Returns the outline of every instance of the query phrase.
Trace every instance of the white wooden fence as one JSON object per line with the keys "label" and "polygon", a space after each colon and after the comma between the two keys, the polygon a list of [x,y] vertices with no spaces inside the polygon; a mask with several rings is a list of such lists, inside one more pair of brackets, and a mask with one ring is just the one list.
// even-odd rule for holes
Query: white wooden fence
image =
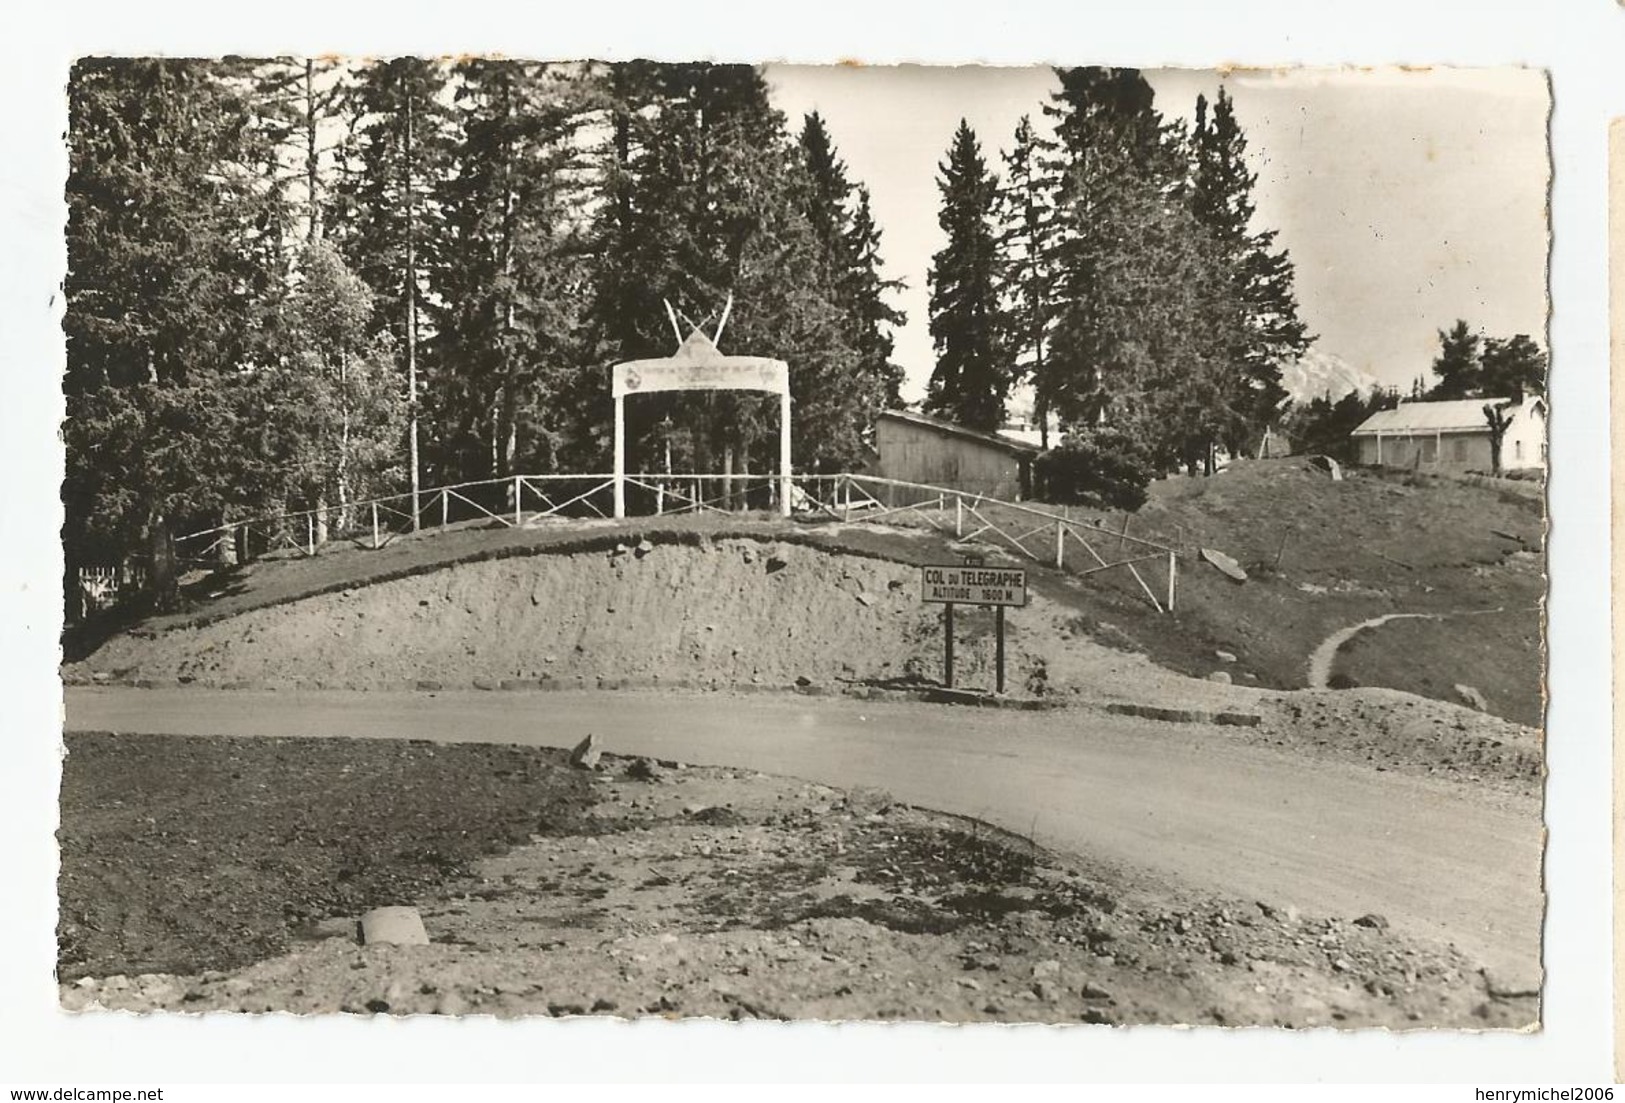
{"label": "white wooden fence", "polygon": [[[1081,577],[1115,570],[1130,579],[1159,612],[1171,612],[1177,599],[1178,557],[1174,547],[1057,511],[953,489],[849,473],[796,476],[791,489],[792,514],[806,520],[924,526],[949,535],[956,540],[989,544]],[[190,563],[234,562],[239,554],[254,556],[284,549],[312,557],[336,543],[377,550],[409,532],[444,531],[473,522],[515,527],[545,523],[549,518],[611,519],[615,476],[547,474],[472,481],[361,501],[346,505],[239,520],[178,537],[177,551]],[[625,476],[628,513],[642,517],[703,512],[778,511],[782,484],[776,475],[636,473]]]}
{"label": "white wooden fence", "polygon": [[96,566],[79,568],[77,602],[79,620],[84,620],[95,614],[109,610],[145,586],[145,571],[140,566],[128,565],[109,567]]}
{"label": "white wooden fence", "polygon": [[1079,577],[1115,570],[1133,578],[1140,591],[1159,612],[1172,612],[1177,599],[1178,555],[1172,546],[1126,533],[1109,531],[1096,521],[1081,520],[1055,510],[947,488],[864,475],[844,474],[798,478],[798,485],[824,515],[849,523],[919,523],[965,542],[988,543]]}

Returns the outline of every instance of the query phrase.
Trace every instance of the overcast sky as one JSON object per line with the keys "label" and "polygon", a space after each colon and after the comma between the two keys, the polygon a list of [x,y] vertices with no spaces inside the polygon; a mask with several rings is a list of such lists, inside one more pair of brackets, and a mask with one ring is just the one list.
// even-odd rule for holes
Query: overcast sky
{"label": "overcast sky", "polygon": [[[1339,356],[1386,383],[1405,386],[1430,365],[1439,330],[1460,317],[1496,336],[1529,333],[1545,346],[1549,95],[1543,73],[1521,69],[1404,71],[1388,69],[1232,72],[1222,78],[1249,142],[1260,228],[1274,228],[1295,261],[1301,313],[1323,353]],[[1023,113],[1038,121],[1055,79],[1048,68],[886,68],[768,66],[775,103],[798,129],[804,112],[820,110],[852,177],[870,186],[889,275],[909,285],[898,301],[909,320],[897,337],[897,358],[907,371],[906,398],[922,394],[934,361],[927,325],[927,268],[943,241],[937,222],[937,170],[960,118],[968,118],[993,166]],[[1147,72],[1164,117],[1191,117],[1198,91],[1212,99],[1222,77],[1211,70],[1160,70]]]}

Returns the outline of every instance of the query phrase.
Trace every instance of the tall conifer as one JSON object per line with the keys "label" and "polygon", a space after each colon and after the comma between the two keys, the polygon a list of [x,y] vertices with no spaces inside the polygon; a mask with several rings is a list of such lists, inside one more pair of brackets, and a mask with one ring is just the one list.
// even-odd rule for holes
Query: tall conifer
{"label": "tall conifer", "polygon": [[1011,377],[1001,342],[1001,318],[998,299],[1000,258],[993,220],[998,178],[988,170],[977,138],[966,120],[961,120],[937,179],[941,198],[938,221],[948,241],[934,256],[928,275],[930,287],[930,330],[937,356],[925,404],[928,411],[970,427],[990,431],[1001,425]]}
{"label": "tall conifer", "polygon": [[[1198,96],[1193,134],[1191,203],[1196,219],[1212,240],[1240,321],[1240,344],[1229,351],[1236,370],[1234,403],[1238,422],[1249,430],[1260,430],[1273,419],[1286,395],[1280,381],[1281,366],[1299,358],[1313,340],[1299,316],[1293,285],[1293,270],[1288,251],[1275,249],[1276,231],[1255,228],[1256,208],[1251,194],[1258,179],[1246,162],[1247,141],[1235,117],[1233,103],[1222,85],[1210,110],[1204,96]],[[1231,446],[1240,448],[1244,442],[1234,439]]]}

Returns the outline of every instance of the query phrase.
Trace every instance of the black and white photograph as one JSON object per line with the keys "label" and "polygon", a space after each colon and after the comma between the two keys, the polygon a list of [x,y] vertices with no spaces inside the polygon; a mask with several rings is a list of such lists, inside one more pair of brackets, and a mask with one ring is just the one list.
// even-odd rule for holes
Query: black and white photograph
{"label": "black and white photograph", "polygon": [[1550,82],[1540,67],[1159,68],[546,60],[499,56],[85,56],[66,74],[61,778],[55,970],[60,1008],[75,1013],[854,1021],[1476,1032],[1534,1032],[1543,1025]]}

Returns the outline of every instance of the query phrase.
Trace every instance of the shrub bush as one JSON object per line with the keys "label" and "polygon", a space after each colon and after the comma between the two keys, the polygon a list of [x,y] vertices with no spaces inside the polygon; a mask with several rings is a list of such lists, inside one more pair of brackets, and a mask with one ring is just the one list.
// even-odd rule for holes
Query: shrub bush
{"label": "shrub bush", "polygon": [[1149,449],[1135,438],[1119,430],[1096,429],[1070,433],[1061,445],[1037,458],[1036,471],[1041,497],[1051,503],[1134,510],[1146,501],[1146,489],[1156,473]]}

